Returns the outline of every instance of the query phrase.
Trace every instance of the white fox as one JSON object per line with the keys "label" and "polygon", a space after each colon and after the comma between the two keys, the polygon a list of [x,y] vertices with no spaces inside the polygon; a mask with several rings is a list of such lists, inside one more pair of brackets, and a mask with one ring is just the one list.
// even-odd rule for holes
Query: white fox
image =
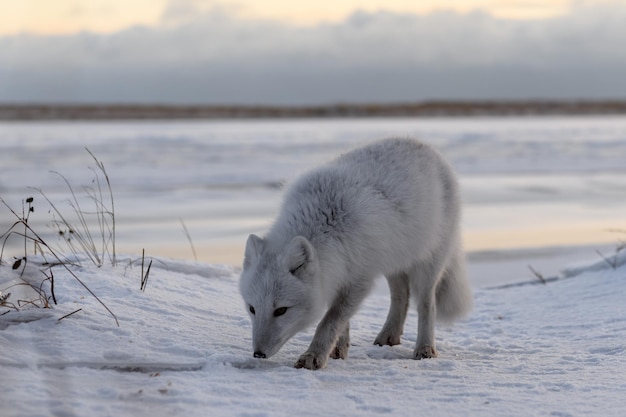
{"label": "white fox", "polygon": [[385,275],[390,289],[391,303],[387,319],[374,343],[378,345],[395,345],[400,343],[411,294],[416,301],[419,318],[417,343],[413,355],[415,359],[436,357],[434,325],[437,318],[449,321],[469,312],[472,304],[471,290],[464,272],[464,257],[460,243],[460,201],[457,182],[451,168],[433,148],[412,139],[387,139],[349,152],[331,162],[304,175],[292,185],[286,194],[280,214],[265,238],[252,235],[248,238],[240,284],[241,293],[252,320],[254,357],[265,358],[274,355],[290,338],[316,321],[323,315],[308,349],[296,362],[295,367],[313,369],[325,368],[328,357],[346,359],[349,347],[349,321],[372,287],[376,276]]}

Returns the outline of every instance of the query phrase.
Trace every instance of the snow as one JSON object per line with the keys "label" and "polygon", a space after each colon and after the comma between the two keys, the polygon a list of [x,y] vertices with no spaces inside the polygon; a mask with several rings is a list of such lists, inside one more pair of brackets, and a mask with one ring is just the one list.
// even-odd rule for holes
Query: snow
{"label": "snow", "polygon": [[[95,267],[85,259],[75,261],[71,269],[116,314],[120,325],[62,266],[52,267],[58,304],[49,309],[27,307],[0,316],[0,416],[280,416],[308,415],[567,416],[623,416],[626,409],[626,256],[622,255],[613,270],[595,251],[609,257],[622,235],[603,231],[625,228],[626,117],[578,118],[375,119],[266,121],[54,123],[0,123],[0,196],[15,209],[38,186],[64,210],[69,190],[49,169],[63,174],[79,191],[93,179],[86,145],[105,165],[111,177],[116,205],[118,251],[131,253],[114,266]],[[296,336],[275,356],[266,360],[252,358],[250,322],[238,292],[238,266],[241,262],[243,244],[248,233],[264,233],[277,211],[285,180],[354,146],[388,135],[416,136],[438,147],[458,170],[463,191],[465,244],[469,249],[469,276],[475,290],[475,307],[470,316],[454,325],[437,327],[438,359],[417,361],[410,359],[416,337],[417,315],[411,310],[400,347],[377,347],[372,344],[386,317],[390,296],[382,279],[351,322],[352,346],[348,360],[330,360],[326,369],[313,372],[292,367],[311,339],[313,328]],[[12,301],[35,298],[33,291],[19,284],[19,272],[6,263],[0,266],[0,291]],[[57,248],[46,203],[36,194],[30,224]],[[37,286],[51,269],[36,265],[42,259],[30,256],[24,277]],[[153,263],[145,292],[140,291],[140,254],[143,248]],[[3,260],[23,254],[23,242],[17,237],[8,241]],[[194,261],[180,219],[190,231],[201,262]],[[0,228],[6,231],[15,219],[2,207]],[[544,286],[529,271],[529,264],[550,281]]]}
{"label": "snow", "polygon": [[[386,316],[389,294],[382,278],[351,323],[352,345],[348,360],[330,360],[326,369],[313,372],[292,367],[311,339],[312,330],[297,335],[274,357],[265,360],[252,358],[250,322],[237,290],[238,270],[234,267],[160,258],[154,260],[145,292],[139,291],[141,274],[137,256],[98,268],[84,261],[73,269],[119,318],[119,328],[109,314],[61,267],[53,267],[58,304],[52,309],[25,309],[0,316],[0,379],[3,383],[0,403],[2,416],[95,416],[124,415],[247,416],[340,415],[344,416],[393,415],[571,416],[584,415],[622,416],[626,407],[626,311],[623,307],[626,294],[626,257],[622,256],[616,270],[600,259],[592,266],[571,268],[546,285],[526,281],[521,285],[475,289],[475,309],[469,317],[451,327],[439,326],[437,336],[440,358],[418,361],[410,359],[416,335],[416,314],[411,311],[401,346],[379,347],[371,344]],[[0,267],[0,289],[20,275],[6,264]],[[30,260],[24,277],[40,277],[34,258]],[[81,307],[80,311],[59,321],[59,318]],[[507,275],[506,263],[496,273]]]}

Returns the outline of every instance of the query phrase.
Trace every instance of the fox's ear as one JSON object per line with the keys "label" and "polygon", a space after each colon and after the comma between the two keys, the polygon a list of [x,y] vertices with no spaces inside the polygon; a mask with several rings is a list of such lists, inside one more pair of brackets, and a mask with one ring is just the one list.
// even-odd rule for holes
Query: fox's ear
{"label": "fox's ear", "polygon": [[303,278],[306,271],[311,263],[315,258],[315,250],[308,240],[301,236],[295,236],[290,242],[285,249],[285,263],[290,273],[299,278]]}
{"label": "fox's ear", "polygon": [[253,260],[257,258],[263,246],[264,242],[261,238],[254,234],[251,234],[247,240],[245,251],[243,267],[245,269],[249,268]]}

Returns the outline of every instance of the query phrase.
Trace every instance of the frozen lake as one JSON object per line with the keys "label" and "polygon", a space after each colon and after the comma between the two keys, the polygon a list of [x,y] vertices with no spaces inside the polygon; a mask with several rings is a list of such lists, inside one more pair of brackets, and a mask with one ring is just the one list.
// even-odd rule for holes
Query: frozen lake
{"label": "frozen lake", "polygon": [[[105,164],[113,186],[117,224],[117,252],[136,254],[145,248],[146,254],[189,259],[194,257],[180,221],[184,220],[201,261],[239,265],[246,236],[250,233],[262,233],[268,228],[279,206],[284,184],[305,170],[355,146],[388,136],[414,136],[437,147],[453,163],[459,174],[463,191],[465,245],[469,251],[608,243],[620,237],[606,230],[626,227],[626,117],[605,117],[573,118],[504,118],[360,119],[263,121],[87,122],[0,123],[0,197],[19,210],[23,199],[32,195],[36,198],[32,224],[51,234],[49,207],[30,187],[40,188],[62,208],[71,211],[64,202],[69,196],[66,185],[50,170],[63,174],[79,192],[81,185],[91,184],[93,162],[83,147],[87,147]],[[13,221],[8,211],[0,210],[0,226],[5,230]]]}

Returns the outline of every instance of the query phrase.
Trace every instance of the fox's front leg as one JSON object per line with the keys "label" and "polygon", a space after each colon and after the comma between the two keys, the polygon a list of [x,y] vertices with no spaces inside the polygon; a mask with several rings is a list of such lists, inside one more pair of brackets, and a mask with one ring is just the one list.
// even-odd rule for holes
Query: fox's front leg
{"label": "fox's front leg", "polygon": [[335,349],[340,334],[343,327],[341,318],[335,314],[334,308],[331,308],[317,327],[314,337],[309,347],[305,353],[301,355],[295,365],[296,368],[304,368],[312,370],[320,369],[325,367],[332,350]]}
{"label": "fox's front leg", "polygon": [[[314,337],[309,347],[305,353],[301,355],[295,365],[296,368],[304,368],[314,370],[324,368],[330,355],[332,350],[336,348],[340,336],[344,335],[349,325],[349,319],[355,312],[367,293],[368,287],[360,288],[352,285],[349,290],[345,289],[341,291],[317,327]],[[347,355],[347,349],[345,349],[345,355]]]}

